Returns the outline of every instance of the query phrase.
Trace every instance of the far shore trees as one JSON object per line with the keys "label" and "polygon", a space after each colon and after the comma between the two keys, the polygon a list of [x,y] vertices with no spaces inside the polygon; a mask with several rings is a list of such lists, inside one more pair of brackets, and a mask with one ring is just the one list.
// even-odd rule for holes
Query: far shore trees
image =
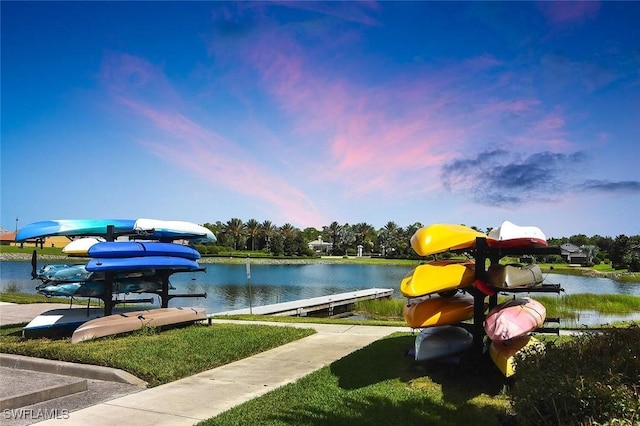
{"label": "far shore trees", "polygon": [[[278,256],[300,256],[313,255],[307,244],[321,237],[323,241],[331,243],[332,247],[330,254],[335,256],[354,255],[358,252],[358,246],[362,246],[362,253],[366,256],[408,258],[417,258],[410,245],[411,236],[424,225],[418,222],[403,228],[391,220],[377,230],[373,225],[363,222],[354,224],[333,222],[319,229],[308,227],[302,230],[289,223],[279,226],[268,220],[261,222],[252,218],[245,222],[238,218],[233,218],[224,223],[220,221],[203,224],[216,235],[217,241],[209,253],[231,250],[261,251]],[[582,248],[586,252],[593,263],[611,263],[615,269],[627,269],[632,272],[640,272],[640,235],[631,236],[619,235],[614,238],[597,235],[590,237],[584,234],[579,234],[568,237],[556,238],[548,238],[549,245],[559,246],[565,243],[570,243]],[[558,260],[559,256],[543,260],[548,261]],[[478,227],[470,226],[478,231]]]}

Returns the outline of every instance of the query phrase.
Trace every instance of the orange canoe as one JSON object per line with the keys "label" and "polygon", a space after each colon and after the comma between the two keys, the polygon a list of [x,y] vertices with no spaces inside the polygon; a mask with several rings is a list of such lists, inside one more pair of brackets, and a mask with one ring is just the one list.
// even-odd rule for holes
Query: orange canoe
{"label": "orange canoe", "polygon": [[401,281],[400,289],[403,296],[410,298],[417,297],[433,293],[449,291],[470,286],[474,281],[474,275],[475,263],[471,260],[438,260],[419,265]]}
{"label": "orange canoe", "polygon": [[405,320],[410,327],[415,328],[421,328],[445,325],[452,325],[472,318],[474,310],[474,302],[472,298],[455,296],[457,297],[434,297],[426,299],[418,303],[405,306],[403,312]]}
{"label": "orange canoe", "polygon": [[475,247],[476,237],[486,238],[486,235],[469,227],[462,225],[437,223],[418,229],[411,238],[411,245],[414,251],[420,256],[424,256],[456,250]]}

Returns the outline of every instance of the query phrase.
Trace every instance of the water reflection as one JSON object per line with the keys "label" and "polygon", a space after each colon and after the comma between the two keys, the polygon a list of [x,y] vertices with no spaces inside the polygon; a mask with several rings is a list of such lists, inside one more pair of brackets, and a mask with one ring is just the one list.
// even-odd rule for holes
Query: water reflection
{"label": "water reflection", "polygon": [[608,278],[575,276],[574,275],[552,274],[546,274],[544,283],[549,283],[560,284],[567,294],[587,293],[600,294],[612,294],[635,295],[640,296],[640,283],[616,281]]}
{"label": "water reflection", "polygon": [[561,317],[560,326],[564,328],[576,328],[591,327],[599,325],[612,324],[618,322],[623,322],[640,321],[640,312],[635,312],[627,314],[622,314],[610,315],[602,314],[596,311],[578,311],[576,318],[565,319]]}
{"label": "water reflection", "polygon": [[[175,298],[170,301],[170,306],[192,306],[203,307],[210,313],[249,307],[249,283],[251,286],[252,306],[270,304],[371,288],[391,288],[395,290],[395,297],[402,298],[398,290],[402,278],[412,270],[414,266],[341,265],[331,264],[287,265],[251,265],[251,281],[247,280],[245,265],[230,265],[208,264],[204,273],[185,273],[172,275],[171,284],[176,288],[172,293],[205,293],[207,298]],[[606,278],[596,278],[555,274],[548,274],[545,278],[545,283],[560,283],[566,294],[586,293],[605,294],[623,294],[640,296],[640,284],[619,282]],[[0,262],[0,292],[12,287],[20,292],[33,293],[38,282],[30,280],[31,266],[29,262]]]}

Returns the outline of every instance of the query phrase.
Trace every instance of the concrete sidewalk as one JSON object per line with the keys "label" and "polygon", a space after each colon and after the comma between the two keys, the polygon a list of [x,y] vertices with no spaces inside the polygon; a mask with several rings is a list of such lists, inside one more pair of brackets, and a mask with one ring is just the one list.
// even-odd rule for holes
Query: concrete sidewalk
{"label": "concrete sidewalk", "polygon": [[263,324],[304,327],[313,327],[318,333],[305,338],[236,362],[170,383],[105,402],[71,413],[67,419],[52,419],[38,424],[93,425],[190,425],[217,415],[233,407],[307,375],[395,331],[409,331],[409,328],[308,324],[292,324],[259,322]]}
{"label": "concrete sidewalk", "polygon": [[[396,331],[412,331],[407,327],[383,327],[346,325],[294,323],[254,322],[226,320],[214,320],[213,323],[261,324],[313,328],[318,332],[311,336],[235,362],[163,385],[117,397],[76,411],[66,412],[64,418],[46,420],[37,424],[93,425],[190,425],[217,415],[233,407],[307,375],[327,365]],[[12,317],[38,315],[41,307],[22,305],[20,314],[12,312]],[[7,324],[9,315],[6,304],[0,307],[0,322]],[[82,366],[87,370],[92,366]]]}

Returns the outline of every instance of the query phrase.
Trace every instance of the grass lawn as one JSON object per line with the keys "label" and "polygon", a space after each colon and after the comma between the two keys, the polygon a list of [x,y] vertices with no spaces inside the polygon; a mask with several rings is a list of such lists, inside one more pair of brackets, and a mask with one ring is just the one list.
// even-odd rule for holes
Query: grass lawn
{"label": "grass lawn", "polygon": [[508,399],[501,393],[504,383],[504,378],[487,357],[473,363],[464,361],[459,365],[436,363],[416,363],[406,355],[406,350],[413,347],[415,336],[404,333],[396,333],[351,354],[297,381],[234,408],[200,424],[203,425],[327,425],[415,425],[419,424],[458,425],[462,424],[485,425],[499,425],[508,418],[510,407]]}
{"label": "grass lawn", "polygon": [[[347,356],[297,381],[200,423],[206,425],[371,425],[423,424],[454,425],[464,424],[483,425],[514,424],[509,398],[503,393],[505,379],[487,356],[474,360],[464,358],[459,365],[436,362],[417,363],[405,353],[414,346],[415,336],[409,333],[395,333]],[[253,325],[215,324],[210,327],[200,325],[157,333],[149,329],[126,336],[108,338],[72,345],[66,340],[51,341],[44,339],[24,341],[17,336],[21,326],[0,328],[0,352],[12,353],[122,368],[155,386],[240,359],[313,333],[310,329]],[[640,308],[638,297],[611,295],[601,296],[577,295],[564,301],[574,309],[587,307],[607,312]],[[356,307],[366,315],[397,318],[403,307],[404,300],[364,301]],[[268,320],[355,323],[351,320],[320,320],[316,318],[295,318],[275,317]],[[539,339],[559,341],[571,338],[540,335]],[[552,312],[560,307],[551,308],[552,300],[544,300]],[[265,320],[263,316],[244,317]]]}
{"label": "grass lawn", "polygon": [[23,324],[0,328],[0,352],[51,359],[105,366],[122,369],[148,382],[150,387],[166,383],[238,360],[313,334],[315,330],[289,327],[253,325],[215,324],[211,326],[195,325],[184,328],[169,330],[158,333],[151,328],[128,335],[94,340],[72,345],[69,339],[59,340],[40,339],[26,340],[21,339],[20,334]]}

